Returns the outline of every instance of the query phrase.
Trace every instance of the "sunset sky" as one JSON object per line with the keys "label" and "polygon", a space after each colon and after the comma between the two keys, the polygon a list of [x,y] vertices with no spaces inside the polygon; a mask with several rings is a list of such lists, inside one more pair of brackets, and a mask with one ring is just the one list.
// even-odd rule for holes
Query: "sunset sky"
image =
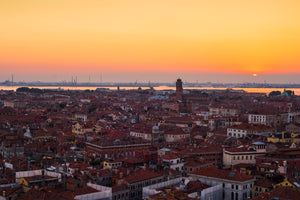
{"label": "sunset sky", "polygon": [[[249,1],[237,0],[129,0],[10,0],[0,0],[0,82],[9,79],[12,73],[16,76],[16,81],[25,80],[55,81],[63,79],[69,80],[73,76],[77,75],[81,80],[99,81],[101,73],[104,81],[170,81],[180,77],[193,81],[197,80],[202,81],[222,82],[222,73],[225,81],[250,81],[254,79],[253,74],[258,74],[257,79],[264,77],[261,81],[296,82],[300,83],[299,76],[294,76],[300,72],[300,0],[253,0]],[[277,74],[286,74],[281,77]]]}

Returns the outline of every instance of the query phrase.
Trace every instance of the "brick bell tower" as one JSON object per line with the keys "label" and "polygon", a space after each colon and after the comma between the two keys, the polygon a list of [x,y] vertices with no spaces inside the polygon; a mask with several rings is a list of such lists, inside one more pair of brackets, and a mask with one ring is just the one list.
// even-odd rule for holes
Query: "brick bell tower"
{"label": "brick bell tower", "polygon": [[178,100],[182,100],[183,91],[182,82],[182,81],[179,77],[176,82],[176,95]]}

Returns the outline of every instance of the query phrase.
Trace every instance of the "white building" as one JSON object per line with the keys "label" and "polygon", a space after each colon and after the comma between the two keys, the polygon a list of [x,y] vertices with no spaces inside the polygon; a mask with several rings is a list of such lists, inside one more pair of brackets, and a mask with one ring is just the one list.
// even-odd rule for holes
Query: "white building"
{"label": "white building", "polygon": [[274,132],[274,128],[261,124],[241,124],[239,125],[235,125],[228,128],[227,129],[227,136],[238,138],[244,138],[248,135],[256,134],[259,133]]}
{"label": "white building", "polygon": [[135,137],[143,138],[144,140],[151,141],[157,141],[161,139],[163,139],[162,134],[163,132],[159,130],[159,127],[157,126],[153,126],[151,131],[149,128],[141,129],[140,130],[138,129],[130,131],[130,136]]}
{"label": "white building", "polygon": [[190,174],[189,173],[190,177],[197,179],[203,183],[205,184],[214,186],[219,185],[222,187],[222,197],[218,199],[229,200],[242,200],[250,198],[254,197],[253,196],[253,187],[255,179],[254,179],[250,176],[241,173],[237,171],[232,171],[228,170],[218,169],[214,167],[208,167]]}
{"label": "white building", "polygon": [[92,188],[96,190],[97,190],[97,192],[89,193],[81,195],[78,195],[74,197],[74,199],[79,200],[111,200],[112,198],[112,188],[99,185],[88,183],[87,182],[87,186]]}
{"label": "white building", "polygon": [[[176,189],[185,190],[186,187],[189,182],[198,179],[190,178],[191,177],[185,178],[182,177],[178,178],[163,182],[144,187],[143,188],[143,199],[149,199],[149,196],[156,194],[158,194],[164,192],[159,189],[161,188],[166,188],[170,187],[171,188],[175,185],[177,185]],[[220,184],[212,186],[201,190],[201,192],[194,192],[187,195],[191,198],[197,198],[203,200],[220,200],[222,196],[222,186],[223,185]]]}
{"label": "white building", "polygon": [[267,125],[272,126],[274,124],[276,117],[275,115],[267,114],[249,114],[248,117],[248,123],[259,124]]}
{"label": "white building", "polygon": [[231,168],[231,166],[242,163],[247,164],[255,164],[256,162],[256,157],[258,156],[262,156],[266,154],[266,146],[265,144],[261,142],[256,142],[258,143],[254,143],[251,145],[242,145],[238,147],[234,148],[228,148],[223,150],[223,164],[224,168]]}
{"label": "white building", "polygon": [[182,139],[189,138],[190,136],[190,134],[185,132],[184,131],[180,129],[175,129],[177,130],[166,131],[164,134],[164,138],[166,142],[176,142]]}
{"label": "white building", "polygon": [[164,163],[169,165],[170,169],[176,170],[178,171],[182,171],[184,170],[183,165],[184,167],[184,163],[181,158],[173,154],[168,154],[170,155],[165,155],[161,157],[161,158],[163,162]]}

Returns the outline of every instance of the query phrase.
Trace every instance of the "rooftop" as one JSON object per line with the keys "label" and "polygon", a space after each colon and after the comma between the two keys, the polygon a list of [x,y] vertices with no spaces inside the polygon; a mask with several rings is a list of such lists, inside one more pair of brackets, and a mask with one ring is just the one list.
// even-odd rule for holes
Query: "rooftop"
{"label": "rooftop", "polygon": [[272,190],[268,192],[262,194],[258,196],[251,199],[252,200],[299,200],[300,193],[300,189],[296,189],[288,187],[279,187],[277,188]]}
{"label": "rooftop", "polygon": [[245,174],[241,173],[237,171],[232,171],[228,170],[218,169],[216,167],[212,166],[210,167],[208,167],[195,172],[190,173],[192,174],[199,175],[208,177],[212,177],[221,179],[225,179],[230,180],[244,182],[242,181],[247,181],[252,179],[252,177]]}
{"label": "rooftop", "polygon": [[163,174],[159,173],[153,171],[141,169],[142,170],[139,170],[131,174],[124,179],[129,183],[133,183],[143,181],[145,180],[154,178],[162,176],[162,175]]}

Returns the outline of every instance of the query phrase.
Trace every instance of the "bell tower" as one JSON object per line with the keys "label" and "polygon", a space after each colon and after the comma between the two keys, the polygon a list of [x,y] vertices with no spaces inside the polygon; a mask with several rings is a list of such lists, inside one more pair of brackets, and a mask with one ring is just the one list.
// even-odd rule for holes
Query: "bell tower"
{"label": "bell tower", "polygon": [[183,91],[182,82],[182,81],[179,77],[176,82],[176,93],[177,99],[182,100]]}

